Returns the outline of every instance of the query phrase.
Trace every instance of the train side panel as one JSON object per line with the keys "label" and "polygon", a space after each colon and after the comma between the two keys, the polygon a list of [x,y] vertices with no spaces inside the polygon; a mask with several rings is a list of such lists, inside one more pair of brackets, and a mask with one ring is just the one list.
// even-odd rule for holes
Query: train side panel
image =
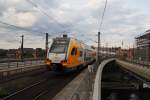
{"label": "train side panel", "polygon": [[[70,39],[70,41],[69,41],[67,46],[65,47],[65,51],[64,51],[60,53],[61,52],[56,52],[56,51],[60,51],[58,47],[59,47],[60,44],[55,45],[50,48],[56,47],[54,48],[57,50],[53,52],[52,53],[53,49],[52,50],[50,49],[48,53],[47,64],[52,70],[57,71],[72,72],[70,71],[78,70],[84,66],[85,66],[94,59],[92,54],[93,52],[89,47],[75,39]],[[62,48],[61,45],[60,48]],[[62,40],[61,42],[63,43]]]}
{"label": "train side panel", "polygon": [[84,63],[83,50],[84,50],[82,46],[77,40],[73,39],[71,39],[67,54],[67,62],[62,64],[66,69],[77,69],[77,67],[78,67]]}

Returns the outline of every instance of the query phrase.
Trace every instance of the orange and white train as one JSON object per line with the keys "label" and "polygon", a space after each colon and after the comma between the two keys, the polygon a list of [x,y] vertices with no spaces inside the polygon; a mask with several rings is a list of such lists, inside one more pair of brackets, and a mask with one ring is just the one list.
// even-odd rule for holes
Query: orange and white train
{"label": "orange and white train", "polygon": [[95,59],[96,54],[95,50],[90,47],[86,45],[82,42],[77,40],[77,39],[67,37],[67,35],[62,36],[64,37],[60,37],[54,38],[52,43],[49,49],[48,48],[47,57],[46,63],[51,70],[58,72],[69,72],[76,71],[81,69],[87,65],[91,63],[96,60]]}

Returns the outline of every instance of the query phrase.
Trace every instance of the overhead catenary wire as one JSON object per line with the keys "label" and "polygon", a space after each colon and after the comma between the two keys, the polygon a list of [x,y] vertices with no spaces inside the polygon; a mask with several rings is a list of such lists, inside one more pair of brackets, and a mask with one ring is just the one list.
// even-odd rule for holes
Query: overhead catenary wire
{"label": "overhead catenary wire", "polygon": [[[15,29],[21,30],[32,33],[38,33],[43,34],[43,32],[35,31],[34,31],[30,29],[18,26],[14,25],[1,21],[0,20],[0,24],[5,25],[6,25],[8,29],[8,27],[12,29],[13,29],[17,30]],[[37,38],[37,39],[41,38],[39,39],[46,39],[42,36],[43,37],[37,37],[35,36],[31,39],[33,40]],[[16,33],[17,35],[21,35],[22,34]],[[14,40],[12,41],[14,41],[18,40],[16,39]],[[2,33],[6,33],[8,32],[4,32]],[[30,37],[29,35],[28,40]],[[16,37],[21,37],[19,36],[18,36]],[[11,32],[10,30],[9,33]],[[14,32],[13,31],[13,33],[14,33]]]}
{"label": "overhead catenary wire", "polygon": [[107,0],[105,0],[105,4],[102,14],[101,18],[98,20],[100,21],[98,27],[99,25],[98,30],[98,40],[97,53],[97,63],[99,63],[100,59],[100,55],[101,57],[100,52],[101,48],[100,50],[101,46],[101,35],[100,37],[101,33],[101,30],[104,18],[104,17],[106,10],[107,4]]}
{"label": "overhead catenary wire", "polygon": [[[31,0],[25,0],[28,2],[34,6],[34,7],[38,9],[40,13],[44,14],[46,16],[51,20],[55,21],[61,28],[66,28],[68,26],[65,26],[59,22],[54,18],[51,16],[44,10],[36,3]],[[96,41],[91,40],[91,41],[96,42]]]}
{"label": "overhead catenary wire", "polygon": [[105,3],[105,4],[101,18],[99,24],[98,32],[100,32],[102,27],[103,22],[106,10],[107,4],[108,1],[106,0]]}
{"label": "overhead catenary wire", "polygon": [[[38,11],[46,16],[51,20],[55,21],[57,24],[63,28],[66,28],[66,26],[65,26],[59,22],[54,18],[51,16],[44,10],[36,3],[32,1],[34,0],[25,0],[28,2],[36,8],[38,9]],[[97,41],[95,41],[89,38],[88,40],[92,41],[93,42],[97,43]]]}
{"label": "overhead catenary wire", "polygon": [[52,20],[56,22],[61,28],[66,28],[66,26],[65,26],[59,22],[54,18],[47,13],[47,12],[42,9],[35,3],[31,0],[25,0],[28,2],[33,5],[33,6],[39,10],[39,12],[40,12],[49,18],[50,22]]}
{"label": "overhead catenary wire", "polygon": [[0,24],[2,24],[8,26],[10,28],[21,30],[23,30],[29,32],[37,33],[41,33],[43,32],[35,31],[34,31],[30,29],[18,26],[11,24],[1,21],[0,20]]}

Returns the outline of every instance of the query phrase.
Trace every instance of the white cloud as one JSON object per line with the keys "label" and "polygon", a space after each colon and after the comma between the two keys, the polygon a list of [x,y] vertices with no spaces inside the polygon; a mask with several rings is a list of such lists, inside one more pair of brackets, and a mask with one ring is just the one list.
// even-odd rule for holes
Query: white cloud
{"label": "white cloud", "polygon": [[30,27],[34,25],[34,23],[38,20],[38,16],[36,16],[37,14],[33,12],[17,12],[15,8],[11,7],[12,8],[9,8],[7,12],[3,13],[3,17],[2,15],[1,20],[3,20],[5,22],[10,23],[14,25],[16,25],[22,27]]}
{"label": "white cloud", "polygon": [[[52,18],[46,16],[40,12],[34,7],[30,4],[24,0],[0,0],[0,20],[9,23],[19,26],[29,28],[33,30],[39,31],[42,33],[48,32],[52,35],[57,35],[51,33],[55,33],[65,31],[75,34],[78,39],[85,40],[87,44],[92,44],[97,45],[94,43],[86,38],[90,38],[97,41],[97,37],[93,35],[97,34],[98,28],[98,20],[102,13],[105,1],[106,0],[37,0],[31,0],[33,1],[39,5],[43,10],[49,14]],[[129,0],[108,0],[108,5],[107,7],[101,32],[103,33],[102,36],[102,41],[105,45],[107,41],[111,46],[115,45],[116,46],[120,46],[120,41],[125,40],[123,41],[127,44],[126,45],[130,44],[134,41],[134,37],[148,29],[150,26],[150,20],[149,18],[150,14],[145,12],[141,7],[141,10],[138,6],[141,6],[138,4],[137,7],[132,7],[134,3]],[[30,43],[30,39],[26,38],[26,41],[29,41],[26,45],[35,46],[39,46],[35,43]],[[17,28],[11,31],[13,32],[9,32],[1,29],[1,31],[8,32],[8,34],[18,32]],[[33,38],[36,36],[43,36],[40,34],[36,33],[32,33],[31,38]],[[35,38],[35,41],[39,44],[40,44],[39,40]],[[6,40],[10,39],[5,37]],[[11,34],[12,38],[14,37]],[[135,0],[134,0],[135,4],[136,4]],[[2,25],[0,25],[1,27],[2,29]],[[2,36],[1,34],[0,32],[0,36]],[[60,26],[63,25],[64,27]]]}
{"label": "white cloud", "polygon": [[87,6],[94,9],[98,9],[99,7],[104,6],[104,4],[105,0],[86,0],[88,1]]}
{"label": "white cloud", "polygon": [[37,21],[37,17],[32,13],[31,12],[27,12],[25,13],[19,13],[15,14],[13,18],[11,19],[15,20],[13,21],[17,23],[15,24],[22,27],[28,27],[33,26],[33,24]]}

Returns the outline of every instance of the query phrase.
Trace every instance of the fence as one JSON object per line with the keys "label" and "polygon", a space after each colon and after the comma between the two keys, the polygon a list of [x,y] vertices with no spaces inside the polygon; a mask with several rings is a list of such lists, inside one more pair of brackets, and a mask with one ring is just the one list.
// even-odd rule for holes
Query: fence
{"label": "fence", "polygon": [[96,69],[96,64],[92,65],[90,65],[89,64],[88,69],[84,75],[80,83],[80,84],[75,90],[71,96],[69,96],[68,100],[91,100],[92,98],[93,89],[93,85],[95,77],[95,74],[93,70],[94,66]]}
{"label": "fence", "polygon": [[94,85],[94,89],[92,98],[94,98],[91,100],[101,100],[101,85],[102,73],[103,69],[107,63],[111,62],[115,60],[116,59],[113,58],[105,60],[102,62],[101,63],[98,68],[97,71],[95,80]]}
{"label": "fence", "polygon": [[150,68],[150,62],[148,61],[135,60],[131,59],[124,59],[125,61],[136,64]]}
{"label": "fence", "polygon": [[37,65],[44,64],[44,59],[25,59],[24,61],[20,60],[10,60],[0,61],[0,71],[2,69],[11,68],[24,67],[32,66],[33,65]]}

